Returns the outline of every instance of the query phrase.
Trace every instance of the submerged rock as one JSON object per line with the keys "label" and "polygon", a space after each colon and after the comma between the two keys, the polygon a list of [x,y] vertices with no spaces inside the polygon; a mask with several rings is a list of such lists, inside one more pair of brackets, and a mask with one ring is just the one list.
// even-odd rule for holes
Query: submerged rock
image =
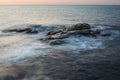
{"label": "submerged rock", "polygon": [[52,31],[48,32],[46,36],[58,34],[57,33],[63,32],[60,30],[58,31]]}
{"label": "submerged rock", "polygon": [[25,33],[30,34],[37,34],[38,32],[39,31],[35,30],[30,29],[30,30],[25,31]]}
{"label": "submerged rock", "polygon": [[3,30],[2,32],[6,33],[9,32],[17,32],[17,29],[13,29],[11,30]]}
{"label": "submerged rock", "polygon": [[[48,31],[47,36],[44,37],[46,38],[41,38],[42,41],[46,41],[50,40],[61,39],[67,38],[71,36],[81,35],[88,36],[95,36],[96,34],[100,34],[100,32],[98,31],[94,31],[87,29],[83,30],[79,30],[69,31],[64,32],[60,31],[56,32],[58,31],[54,32],[49,32]],[[49,33],[49,36],[48,34]]]}
{"label": "submerged rock", "polygon": [[47,43],[50,45],[59,45],[67,43],[65,41],[60,39],[55,39],[57,40],[51,40]]}
{"label": "submerged rock", "polygon": [[104,37],[108,37],[112,35],[110,34],[103,34],[100,36]]}

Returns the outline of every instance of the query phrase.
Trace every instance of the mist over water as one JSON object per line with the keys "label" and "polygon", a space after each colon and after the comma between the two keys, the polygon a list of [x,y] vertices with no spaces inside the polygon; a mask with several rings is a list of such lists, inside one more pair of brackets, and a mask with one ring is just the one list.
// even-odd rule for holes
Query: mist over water
{"label": "mist over water", "polygon": [[[119,70],[119,61],[120,41],[120,6],[77,6],[79,5],[73,6],[39,6],[35,5],[37,6],[0,6],[0,80],[76,80],[86,80],[90,79],[94,80],[97,78],[104,80],[108,79],[111,80],[113,79],[118,80],[119,78],[116,74],[120,75],[119,74],[116,70],[110,69],[113,67]],[[68,27],[77,23],[87,23],[91,24],[93,30],[94,30],[98,29],[102,31],[102,33],[109,33],[112,35],[111,36],[107,38],[103,38],[101,37],[95,38],[83,36],[72,36],[68,38],[63,39],[69,43],[56,46],[52,46],[47,44],[40,41],[40,38],[43,38],[48,31],[62,29],[63,26]],[[3,30],[14,29],[18,28],[19,29],[26,28],[29,27],[35,29],[39,31],[39,34],[35,34],[15,33],[6,33],[2,32]],[[112,75],[114,76],[110,78],[105,76],[110,76]],[[107,74],[106,71],[107,70],[109,71],[108,75],[104,75]],[[99,67],[103,71],[99,72]],[[103,66],[99,65],[102,64]],[[37,25],[38,27],[35,26]],[[117,67],[115,66],[118,65]]]}

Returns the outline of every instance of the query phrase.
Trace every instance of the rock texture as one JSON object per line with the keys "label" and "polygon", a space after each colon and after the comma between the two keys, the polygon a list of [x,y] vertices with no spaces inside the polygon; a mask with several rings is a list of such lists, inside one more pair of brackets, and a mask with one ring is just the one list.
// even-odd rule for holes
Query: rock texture
{"label": "rock texture", "polygon": [[71,27],[66,27],[66,28],[62,30],[50,31],[47,33],[45,37],[40,39],[40,40],[45,42],[49,44],[50,45],[56,45],[65,44],[63,40],[63,39],[67,38],[71,36],[82,35],[83,36],[94,37],[101,36],[106,37],[111,35],[109,34],[101,34],[101,30],[92,30],[90,24],[84,23],[78,23],[78,24],[70,26]]}
{"label": "rock texture", "polygon": [[60,29],[58,28],[53,29],[52,27],[52,30],[49,26],[50,29],[49,29],[45,27],[41,27],[41,25],[33,25],[29,27],[22,29],[16,29],[4,30],[3,32],[7,33],[10,32],[20,33],[31,34],[36,34],[40,32],[44,31],[48,32],[45,34],[45,37],[40,39],[40,40],[49,44],[50,45],[56,45],[65,44],[65,43],[64,39],[69,37],[72,36],[78,36],[76,35],[91,37],[95,37],[99,36],[104,37],[108,37],[112,35],[110,34],[106,34],[108,33],[102,34],[101,35],[101,30],[92,30],[92,28],[90,24],[84,23],[80,23],[67,27],[65,27],[61,29],[60,27]]}

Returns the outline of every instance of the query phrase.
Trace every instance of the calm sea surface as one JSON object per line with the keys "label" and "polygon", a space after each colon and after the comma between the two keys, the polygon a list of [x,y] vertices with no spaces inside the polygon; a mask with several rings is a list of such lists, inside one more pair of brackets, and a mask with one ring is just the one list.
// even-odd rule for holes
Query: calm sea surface
{"label": "calm sea surface", "polygon": [[79,6],[75,5],[77,6],[0,6],[0,28],[8,26],[7,27],[18,24],[23,24],[30,23],[36,24],[34,23],[41,24],[72,24],[82,22],[94,24],[99,24],[110,25],[114,25],[119,26],[120,24],[120,6]]}

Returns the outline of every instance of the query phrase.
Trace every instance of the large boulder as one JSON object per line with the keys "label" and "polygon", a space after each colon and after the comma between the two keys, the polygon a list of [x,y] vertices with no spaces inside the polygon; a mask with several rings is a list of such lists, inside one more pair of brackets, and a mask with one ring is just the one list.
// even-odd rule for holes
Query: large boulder
{"label": "large boulder", "polygon": [[77,24],[72,26],[68,28],[67,27],[67,31],[75,30],[79,30],[90,29],[91,27],[89,24],[85,23],[79,23]]}

